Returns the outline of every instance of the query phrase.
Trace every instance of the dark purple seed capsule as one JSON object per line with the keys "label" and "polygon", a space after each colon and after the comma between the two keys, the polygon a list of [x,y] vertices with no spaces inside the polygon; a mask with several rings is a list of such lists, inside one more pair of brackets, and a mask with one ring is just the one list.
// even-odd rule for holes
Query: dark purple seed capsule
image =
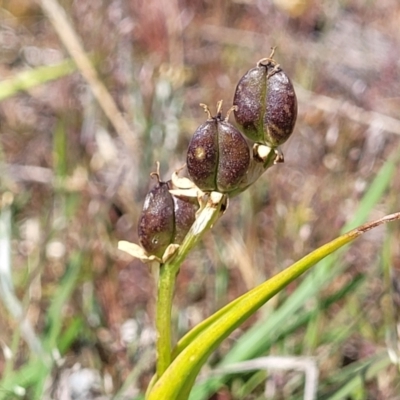
{"label": "dark purple seed capsule", "polygon": [[217,174],[219,153],[218,140],[218,121],[213,118],[208,120],[196,130],[189,144],[187,155],[187,166],[189,174],[195,184],[204,191],[211,191],[216,190],[216,180]]}
{"label": "dark purple seed capsule", "polygon": [[234,97],[234,104],[238,107],[234,112],[236,121],[242,128],[246,136],[254,141],[267,144],[271,147],[276,147],[284,143],[290,136],[293,131],[297,117],[297,100],[293,86],[290,80],[286,74],[272,58],[273,52],[270,57],[259,61],[256,67],[249,70],[240,80],[237,86]]}
{"label": "dark purple seed capsule", "polygon": [[222,121],[218,123],[219,143],[219,158],[217,174],[217,188],[219,192],[230,192],[235,189],[246,173],[250,162],[250,152],[247,143],[240,132],[232,125],[226,121]]}
{"label": "dark purple seed capsule", "polygon": [[180,197],[172,195],[169,190],[172,189],[172,181],[164,182],[160,181],[159,172],[151,174],[157,177],[158,183],[146,196],[142,212],[139,219],[138,230],[139,241],[143,248],[151,255],[155,255],[161,258],[169,244],[180,244],[188,232],[195,220],[197,211],[199,207],[197,199],[180,196]]}
{"label": "dark purple seed capsule", "polygon": [[168,183],[164,182],[159,182],[146,196],[142,212],[139,219],[138,230],[139,241],[143,248],[150,254],[156,255],[161,258],[169,244],[171,244],[174,236],[174,202],[172,196],[169,191]]}
{"label": "dark purple seed capsule", "polygon": [[290,136],[293,132],[297,117],[297,100],[293,86],[287,75],[280,69],[275,71],[273,65],[268,65],[268,73],[272,74],[267,80],[267,91],[266,112],[264,116],[264,126],[267,130],[266,137],[266,142],[274,147],[284,143]]}
{"label": "dark purple seed capsule", "polygon": [[174,234],[173,243],[180,244],[184,241],[183,240],[196,219],[196,213],[199,207],[197,199],[186,198],[173,196],[174,204],[175,226]]}
{"label": "dark purple seed capsule", "polygon": [[227,121],[228,117],[222,119],[220,111],[222,102],[219,102],[217,116],[212,117],[207,107],[203,105],[206,111],[209,115],[209,119],[197,129],[193,136],[189,145],[187,156],[187,166],[189,174],[194,183],[203,191],[217,191],[223,193],[228,193],[235,190],[247,171],[250,161],[250,152],[246,141],[239,131]]}
{"label": "dark purple seed capsule", "polygon": [[263,118],[265,111],[267,83],[267,76],[265,68],[256,67],[249,70],[240,80],[237,86],[234,97],[234,105],[238,106],[234,113],[236,121],[242,128],[245,135],[250,139],[256,142],[264,142],[263,127]]}

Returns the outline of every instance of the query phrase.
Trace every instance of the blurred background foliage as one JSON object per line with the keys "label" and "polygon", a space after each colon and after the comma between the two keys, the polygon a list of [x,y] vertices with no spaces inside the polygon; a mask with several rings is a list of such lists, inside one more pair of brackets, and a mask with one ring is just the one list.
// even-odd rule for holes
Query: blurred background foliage
{"label": "blurred background foliage", "polygon": [[[116,251],[117,240],[137,241],[136,225],[146,191],[154,184],[149,176],[159,160],[163,179],[185,163],[187,144],[196,127],[206,119],[199,102],[214,106],[221,98],[229,109],[238,79],[277,45],[275,58],[295,83],[299,101],[299,117],[293,136],[283,147],[286,163],[271,168],[255,185],[230,203],[229,210],[184,264],[178,277],[174,315],[178,337],[223,305],[339,234],[340,229],[399,210],[400,98],[400,3],[396,0],[252,0],[216,1],[162,0],[58,1],[65,14],[53,15],[50,7],[55,1],[0,0],[0,318],[0,399],[140,398],[154,370],[154,285],[147,266]],[[299,281],[280,294],[231,337],[210,360],[210,366],[229,359],[232,348],[242,353],[235,360],[267,355],[314,356],[319,370],[318,398],[400,399],[398,337],[400,294],[400,227],[395,224],[373,231],[339,256],[306,277],[308,286]],[[261,399],[265,375],[235,374],[203,399]],[[303,381],[289,372],[269,373],[269,399],[301,398]],[[80,62],[81,53],[73,51],[74,37],[58,30],[66,18],[82,45],[90,65]],[[288,305],[295,292],[303,299],[290,309]],[[250,336],[271,321],[262,336]]]}

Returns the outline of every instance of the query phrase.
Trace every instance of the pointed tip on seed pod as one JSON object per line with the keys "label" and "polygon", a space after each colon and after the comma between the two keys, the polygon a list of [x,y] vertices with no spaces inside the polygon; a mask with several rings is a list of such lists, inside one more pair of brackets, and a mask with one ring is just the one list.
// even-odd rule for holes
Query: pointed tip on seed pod
{"label": "pointed tip on seed pod", "polygon": [[293,132],[297,117],[297,99],[292,82],[283,70],[278,65],[268,64],[267,69],[268,73],[267,84],[266,111],[264,115],[264,127],[265,143],[270,145],[276,147],[286,142]]}
{"label": "pointed tip on seed pod", "polygon": [[[232,125],[228,122],[229,114],[234,108],[229,110],[225,119],[221,117],[222,100],[217,105],[217,115],[209,119],[196,130],[189,144],[187,155],[187,166],[189,174],[194,183],[202,190],[207,192],[216,191],[227,193],[234,190],[246,172],[250,162],[250,152],[246,141],[239,131]],[[205,111],[209,113],[209,108],[202,104]]]}
{"label": "pointed tip on seed pod", "polygon": [[145,199],[143,209],[139,219],[138,230],[139,241],[142,246],[149,254],[153,254],[161,258],[165,250],[172,241],[174,233],[174,204],[172,196],[169,192],[168,184],[159,180],[159,174],[154,172],[153,176],[157,176],[158,180],[158,184],[150,190]]}
{"label": "pointed tip on seed pod", "polygon": [[186,162],[189,175],[194,183],[203,191],[210,191],[215,190],[216,184],[216,174],[218,166],[218,131],[217,126],[218,122],[215,118],[211,118],[197,128],[189,144],[187,155],[187,162]]}
{"label": "pointed tip on seed pod", "polygon": [[284,143],[292,134],[297,117],[297,98],[292,84],[289,78],[273,58],[275,48],[273,48],[269,57],[261,59],[255,68],[250,69],[240,80],[237,86],[234,97],[234,104],[238,107],[234,113],[236,121],[242,128],[246,136],[255,142],[264,143],[272,147],[276,147]]}
{"label": "pointed tip on seed pod", "polygon": [[[199,207],[197,199],[185,196],[184,191],[176,195],[172,194],[174,186],[172,181],[163,182],[160,177],[159,166],[158,162],[156,171],[149,174],[157,179],[157,184],[150,190],[145,199],[142,211],[139,219],[138,230],[139,242],[148,255],[153,255],[160,259],[162,259],[165,252],[170,245],[175,244],[180,244],[183,240],[196,218],[196,213]],[[177,175],[174,179],[177,181]]]}

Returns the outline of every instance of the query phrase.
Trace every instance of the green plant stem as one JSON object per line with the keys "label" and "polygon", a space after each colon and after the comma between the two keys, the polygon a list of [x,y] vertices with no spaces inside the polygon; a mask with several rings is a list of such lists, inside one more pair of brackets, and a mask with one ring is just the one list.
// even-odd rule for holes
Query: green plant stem
{"label": "green plant stem", "polygon": [[171,346],[172,342],[171,325],[171,317],[172,305],[177,269],[175,265],[170,265],[160,264],[160,273],[158,283],[158,288],[156,310],[156,321],[157,341],[156,345],[157,349],[157,364],[156,369],[157,377],[161,377],[170,364],[171,362]]}
{"label": "green plant stem", "polygon": [[151,380],[153,385],[160,378],[171,363],[171,348],[172,344],[171,323],[171,319],[172,303],[175,285],[176,276],[182,263],[188,254],[199,241],[204,233],[209,230],[212,226],[222,214],[221,210],[226,202],[225,196],[215,192],[210,194],[208,201],[175,254],[163,264],[160,265],[156,306],[156,331],[157,331],[156,344],[157,354],[156,379]]}

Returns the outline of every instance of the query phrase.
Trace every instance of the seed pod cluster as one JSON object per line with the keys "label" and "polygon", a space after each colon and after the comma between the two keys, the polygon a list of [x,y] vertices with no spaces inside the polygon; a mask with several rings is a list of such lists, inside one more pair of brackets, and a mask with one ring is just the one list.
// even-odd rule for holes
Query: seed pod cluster
{"label": "seed pod cluster", "polygon": [[276,147],[284,143],[290,136],[293,131],[297,116],[297,100],[292,83],[287,75],[275,61],[272,57],[274,52],[274,49],[269,58],[262,59],[258,62],[256,67],[249,70],[240,80],[237,86],[234,97],[234,103],[237,107],[234,113],[237,122],[243,130],[243,133],[250,139],[256,142],[266,144],[271,147]]}
{"label": "seed pod cluster", "polygon": [[[222,101],[218,103],[216,116],[212,116],[207,106],[201,104],[209,118],[196,130],[189,144],[187,154],[187,169],[191,179],[196,186],[195,195],[199,195],[198,189],[206,193],[216,191],[231,197],[240,193],[257,180],[268,167],[279,162],[283,162],[283,155],[278,147],[288,139],[293,131],[297,116],[297,101],[293,86],[287,75],[273,59],[274,49],[269,58],[262,59],[239,80],[234,97],[234,105],[223,119],[221,113]],[[175,183],[161,181],[157,170],[158,183],[147,195],[139,221],[138,232],[141,245],[147,253],[161,258],[170,244],[180,244],[194,222],[199,205],[192,197],[179,197],[170,193],[172,186],[177,187]],[[246,137],[255,142],[252,155],[246,140],[238,129],[228,122],[228,118],[231,110]]]}
{"label": "seed pod cluster", "polygon": [[179,244],[181,243],[195,220],[195,215],[199,205],[192,199],[174,196],[169,191],[171,188],[171,181],[163,182],[159,180],[158,174],[153,174],[157,176],[158,184],[150,190],[145,199],[143,209],[139,219],[138,230],[139,241],[143,248],[149,253],[161,258],[168,246],[173,243]]}
{"label": "seed pod cluster", "polygon": [[226,118],[222,120],[221,113],[222,102],[218,102],[217,116],[212,117],[208,108],[202,104],[209,117],[195,132],[189,144],[187,155],[187,167],[189,175],[195,184],[203,191],[217,191],[221,193],[228,193],[236,189],[238,184],[246,173],[250,162],[250,152],[246,141],[240,132],[232,125],[228,122],[229,112]]}

